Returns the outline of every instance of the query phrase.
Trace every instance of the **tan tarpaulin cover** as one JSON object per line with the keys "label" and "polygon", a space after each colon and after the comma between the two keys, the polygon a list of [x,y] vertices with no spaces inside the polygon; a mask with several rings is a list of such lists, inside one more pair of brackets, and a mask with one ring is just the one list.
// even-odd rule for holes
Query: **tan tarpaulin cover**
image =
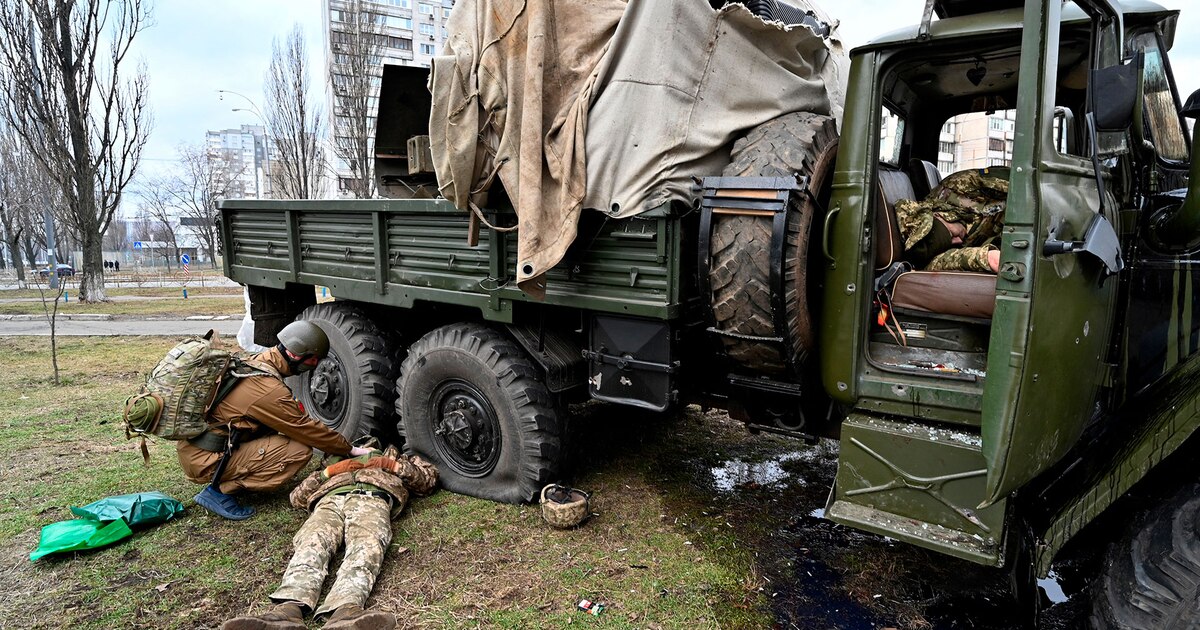
{"label": "tan tarpaulin cover", "polygon": [[441,192],[459,208],[484,205],[491,180],[498,175],[518,213],[518,285],[531,296],[544,296],[544,273],[558,262],[575,237],[581,207],[597,208],[618,217],[632,216],[672,199],[693,200],[690,177],[719,174],[727,162],[730,143],[750,128],[790,111],[809,111],[839,115],[847,61],[835,34],[826,42],[806,28],[764,23],[738,4],[716,12],[703,0],[629,0],[591,0],[585,3],[550,0],[463,0],[447,23],[449,34],[441,56],[434,58],[432,78],[431,147]]}

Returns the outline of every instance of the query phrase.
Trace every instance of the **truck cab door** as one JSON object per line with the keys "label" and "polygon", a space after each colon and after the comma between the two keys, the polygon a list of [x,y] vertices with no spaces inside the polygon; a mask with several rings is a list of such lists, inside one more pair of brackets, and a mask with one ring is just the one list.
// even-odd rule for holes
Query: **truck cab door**
{"label": "truck cab door", "polygon": [[[1068,38],[1060,38],[1061,0],[1025,2],[1020,83],[1017,100],[1017,127],[994,316],[992,322],[982,414],[982,451],[987,464],[986,506],[1000,500],[1060,460],[1076,442],[1097,409],[1097,392],[1105,378],[1117,285],[1111,269],[1097,256],[1073,251],[1049,253],[1046,242],[1081,242],[1099,227],[1119,258],[1119,215],[1114,198],[1098,184],[1089,141],[1081,142],[1080,156],[1060,152],[1055,145],[1055,110],[1060,54],[1067,54]],[[1121,15],[1104,0],[1089,2],[1075,2],[1093,17],[1092,49],[1084,56],[1094,69],[1120,63]],[[1098,144],[1103,148],[1122,138],[1100,135]],[[1101,214],[1101,193],[1106,196]]]}

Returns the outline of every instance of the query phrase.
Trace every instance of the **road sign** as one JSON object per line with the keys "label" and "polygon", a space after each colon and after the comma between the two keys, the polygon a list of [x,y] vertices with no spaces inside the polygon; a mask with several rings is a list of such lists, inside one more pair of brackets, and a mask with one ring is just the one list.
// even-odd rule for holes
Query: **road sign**
{"label": "road sign", "polygon": [[143,242],[139,241],[135,241],[133,244],[133,249],[138,250],[143,249]]}
{"label": "road sign", "polygon": [[184,265],[186,266],[190,264],[191,260],[190,256],[187,254],[183,254],[180,258],[180,262]]}

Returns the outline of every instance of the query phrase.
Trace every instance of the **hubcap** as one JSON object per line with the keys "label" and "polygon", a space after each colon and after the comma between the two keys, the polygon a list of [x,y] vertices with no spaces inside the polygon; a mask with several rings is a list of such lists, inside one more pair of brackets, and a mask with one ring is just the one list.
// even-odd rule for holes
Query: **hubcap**
{"label": "hubcap", "polygon": [[461,475],[479,478],[490,473],[494,468],[499,458],[501,443],[501,429],[495,412],[487,398],[470,383],[459,380],[451,380],[440,384],[430,401],[436,448],[443,461]]}
{"label": "hubcap", "polygon": [[309,392],[313,408],[307,411],[332,429],[341,424],[347,404],[348,398],[347,388],[349,384],[344,368],[336,356],[331,353],[324,359],[309,373]]}

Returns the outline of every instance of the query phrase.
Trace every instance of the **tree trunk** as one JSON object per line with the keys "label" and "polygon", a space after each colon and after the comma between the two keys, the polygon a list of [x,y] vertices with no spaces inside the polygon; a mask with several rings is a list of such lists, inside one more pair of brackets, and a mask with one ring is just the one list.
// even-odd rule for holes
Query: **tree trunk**
{"label": "tree trunk", "polygon": [[37,260],[36,253],[32,239],[28,235],[24,240],[24,248],[28,263],[30,268],[36,271],[37,267]]}
{"label": "tree trunk", "polygon": [[215,242],[210,241],[208,244],[207,249],[210,264],[213,269],[217,269],[216,256],[216,249]]}
{"label": "tree trunk", "polygon": [[5,241],[10,255],[12,265],[15,270],[18,283],[18,286],[23,286],[25,281],[25,271],[21,259],[21,255],[20,240],[19,236],[13,236]]}
{"label": "tree trunk", "polygon": [[104,285],[102,236],[93,230],[88,229],[83,231],[82,235],[83,245],[82,275],[79,286],[80,302],[99,302],[107,300]]}

